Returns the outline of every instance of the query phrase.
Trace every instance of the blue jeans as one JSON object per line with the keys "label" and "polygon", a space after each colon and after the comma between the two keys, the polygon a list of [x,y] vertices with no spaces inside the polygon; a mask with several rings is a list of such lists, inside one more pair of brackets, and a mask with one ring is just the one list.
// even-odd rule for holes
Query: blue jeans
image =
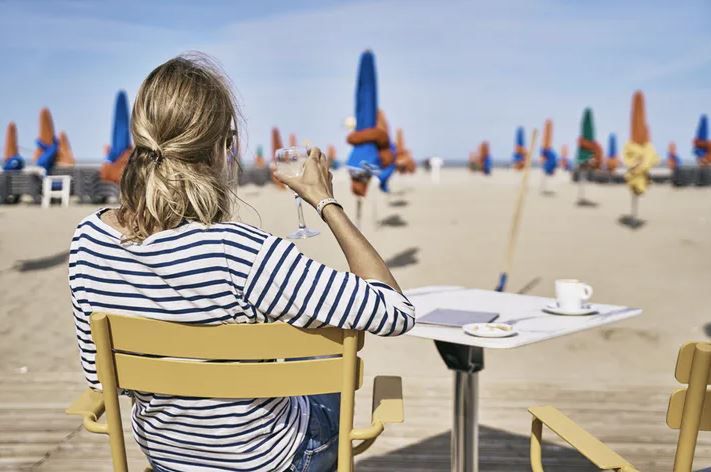
{"label": "blue jeans", "polygon": [[340,393],[330,394],[314,395],[307,397],[310,404],[310,419],[304,440],[296,451],[290,471],[295,472],[327,472],[336,471],[338,450],[339,417],[340,409]]}

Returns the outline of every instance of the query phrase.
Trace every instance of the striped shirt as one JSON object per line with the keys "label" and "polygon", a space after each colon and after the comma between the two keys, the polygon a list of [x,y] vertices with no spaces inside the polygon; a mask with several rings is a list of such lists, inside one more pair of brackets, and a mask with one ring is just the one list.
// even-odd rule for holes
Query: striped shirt
{"label": "striped shirt", "polygon": [[[352,273],[336,271],[305,256],[293,244],[242,223],[222,223],[209,226],[191,223],[152,235],[141,244],[128,244],[121,241],[121,234],[100,219],[101,210],[80,221],[72,240],[69,263],[69,283],[82,369],[91,388],[100,389],[95,366],[96,349],[91,337],[89,317],[94,310],[179,322],[202,324],[284,322],[300,327],[315,328],[326,325],[367,331],[378,335],[391,336],[402,334],[414,326],[414,308],[405,297],[382,282],[362,279]],[[132,426],[135,439],[153,464],[166,471],[283,471],[288,469],[296,450],[304,437],[309,417],[309,404],[304,397],[253,399],[199,399],[130,391],[135,400],[132,412]]]}

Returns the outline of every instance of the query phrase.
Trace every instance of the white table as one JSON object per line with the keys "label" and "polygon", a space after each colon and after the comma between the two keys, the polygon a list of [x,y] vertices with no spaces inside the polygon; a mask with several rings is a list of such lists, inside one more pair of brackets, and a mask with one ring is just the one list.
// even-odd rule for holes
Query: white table
{"label": "white table", "polygon": [[478,472],[478,372],[484,369],[483,348],[500,349],[509,349],[555,338],[633,317],[642,314],[642,309],[593,303],[593,307],[598,310],[598,314],[583,316],[561,316],[544,313],[541,309],[555,300],[548,298],[514,294],[452,286],[431,286],[406,291],[407,296],[416,308],[416,316],[420,317],[438,308],[491,312],[500,313],[496,322],[513,324],[519,334],[505,338],[480,338],[468,335],[459,328],[454,328],[417,324],[407,335],[434,340],[438,350],[448,368],[454,371],[454,410],[451,446],[451,470],[458,472]]}

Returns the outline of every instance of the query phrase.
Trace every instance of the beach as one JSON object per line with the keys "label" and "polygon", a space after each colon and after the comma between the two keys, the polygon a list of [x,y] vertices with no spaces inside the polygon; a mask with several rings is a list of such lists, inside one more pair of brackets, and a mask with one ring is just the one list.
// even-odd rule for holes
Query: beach
{"label": "beach", "polygon": [[[676,386],[673,374],[678,346],[689,340],[707,340],[711,332],[708,289],[711,285],[711,189],[693,187],[678,189],[666,184],[653,185],[640,201],[640,216],[647,223],[635,231],[617,222],[629,209],[630,192],[625,185],[586,185],[586,197],[598,206],[576,207],[577,189],[567,173],[558,172],[546,185],[552,196],[539,193],[540,171],[532,169],[508,291],[553,297],[555,278],[577,278],[594,287],[593,301],[643,308],[642,317],[512,350],[486,350],[486,368],[482,374],[482,425],[526,438],[530,424],[526,408],[546,399],[563,410],[576,407],[574,398],[586,398],[584,392],[623,392],[620,404],[647,404],[635,417],[673,443],[676,435],[662,424],[667,397]],[[60,419],[59,403],[73,398],[83,389],[67,283],[66,255],[75,226],[97,207],[77,204],[43,210],[36,204],[0,205],[0,377],[0,430],[8,431],[0,434],[0,470],[85,470],[62,468],[74,450],[60,445],[77,439],[60,435],[26,451],[20,449],[21,437],[6,429],[16,425],[24,403],[35,401],[52,406],[46,414]],[[415,175],[394,177],[390,195],[380,193],[373,182],[364,203],[362,230],[385,259],[403,289],[445,284],[493,290],[504,262],[504,254],[521,173],[497,168],[490,177],[460,169],[444,169],[438,185],[421,168]],[[377,457],[435,436],[446,447],[446,433],[450,427],[451,377],[430,341],[406,336],[392,340],[368,336],[364,355],[367,377],[390,374],[403,376],[407,423],[390,427],[362,461],[366,471],[369,459],[377,471]],[[249,186],[240,189],[239,219],[282,237],[297,228],[296,212],[291,192],[271,186]],[[348,269],[337,244],[313,210],[305,208],[307,225],[322,231],[320,236],[296,243],[305,254],[334,267]],[[602,407],[596,412],[582,413],[574,418],[623,448],[640,437],[636,429],[617,429],[619,416]],[[668,462],[650,461],[648,451],[632,444],[624,454],[642,470],[669,470]],[[335,194],[350,215],[355,213],[356,199],[350,194],[347,174],[342,170],[335,173]],[[42,385],[42,379],[51,379],[63,388],[58,393],[49,387],[24,396],[18,385]],[[367,389],[359,393],[358,425],[369,421]],[[709,441],[700,439],[695,466],[710,462]],[[90,470],[110,470],[108,455],[103,455],[95,465]],[[78,426],[79,418],[65,417],[60,424]],[[674,452],[648,442],[671,460]],[[482,455],[491,435],[483,434]],[[105,437],[90,438],[96,444],[105,442]]]}

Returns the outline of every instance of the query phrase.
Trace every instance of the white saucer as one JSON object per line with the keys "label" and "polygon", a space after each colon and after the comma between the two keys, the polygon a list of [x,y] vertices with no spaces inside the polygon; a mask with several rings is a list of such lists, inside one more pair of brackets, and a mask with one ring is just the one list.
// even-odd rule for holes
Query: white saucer
{"label": "white saucer", "polygon": [[598,310],[594,308],[590,305],[583,305],[580,309],[576,310],[564,310],[558,307],[558,304],[554,302],[545,306],[543,309],[543,311],[550,314],[568,316],[581,316],[590,315],[598,313]]}
{"label": "white saucer", "polygon": [[465,333],[473,336],[489,338],[500,338],[513,336],[519,333],[517,331],[512,325],[501,323],[470,323],[462,327]]}

